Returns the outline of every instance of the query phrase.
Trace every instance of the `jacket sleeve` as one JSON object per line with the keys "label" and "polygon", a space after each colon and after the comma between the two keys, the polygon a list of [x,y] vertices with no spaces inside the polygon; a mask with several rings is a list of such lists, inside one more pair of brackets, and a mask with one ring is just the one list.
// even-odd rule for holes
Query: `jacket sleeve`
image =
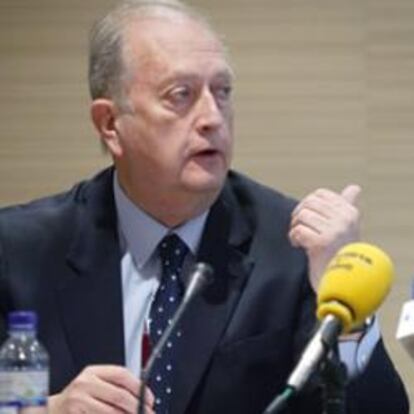
{"label": "jacket sleeve", "polygon": [[363,373],[359,375],[348,385],[347,392],[347,401],[348,413],[363,414],[367,413],[386,414],[392,413],[405,414],[409,414],[409,404],[407,395],[403,384],[393,364],[386,351],[382,339],[377,344],[374,350],[369,363]]}

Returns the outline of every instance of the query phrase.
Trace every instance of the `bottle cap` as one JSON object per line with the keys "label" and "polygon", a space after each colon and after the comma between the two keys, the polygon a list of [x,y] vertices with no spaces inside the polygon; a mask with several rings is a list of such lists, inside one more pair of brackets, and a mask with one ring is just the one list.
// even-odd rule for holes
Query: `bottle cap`
{"label": "bottle cap", "polygon": [[8,317],[8,321],[9,329],[16,330],[32,330],[36,329],[37,325],[37,316],[35,312],[31,311],[14,311],[9,313]]}

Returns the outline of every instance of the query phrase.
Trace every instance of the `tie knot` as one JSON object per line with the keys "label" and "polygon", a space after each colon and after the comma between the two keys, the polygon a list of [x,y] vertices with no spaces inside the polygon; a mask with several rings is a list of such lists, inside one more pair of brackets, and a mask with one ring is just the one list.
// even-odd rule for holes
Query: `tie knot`
{"label": "tie knot", "polygon": [[163,239],[160,243],[159,252],[162,264],[164,270],[172,271],[180,273],[184,259],[188,251],[188,248],[184,242],[175,234],[170,234]]}

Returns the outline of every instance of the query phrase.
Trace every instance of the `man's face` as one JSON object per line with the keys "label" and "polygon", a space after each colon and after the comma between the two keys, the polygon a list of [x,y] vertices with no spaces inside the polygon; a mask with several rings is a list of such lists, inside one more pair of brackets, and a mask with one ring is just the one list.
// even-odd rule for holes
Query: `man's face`
{"label": "man's face", "polygon": [[121,115],[116,121],[122,150],[120,156],[115,159],[117,167],[130,191],[137,193],[161,192],[170,197],[182,197],[186,194],[208,193],[217,194],[223,183],[231,161],[232,149],[232,104],[231,99],[232,75],[220,43],[217,38],[200,25],[185,18],[175,21],[158,18],[148,18],[128,30],[125,36],[124,57],[128,79],[127,95],[132,111]]}

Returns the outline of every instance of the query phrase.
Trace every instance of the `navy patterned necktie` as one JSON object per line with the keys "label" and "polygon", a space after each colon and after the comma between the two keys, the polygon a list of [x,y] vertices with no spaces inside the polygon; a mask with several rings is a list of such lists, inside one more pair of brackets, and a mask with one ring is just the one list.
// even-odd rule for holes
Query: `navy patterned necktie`
{"label": "navy patterned necktie", "polygon": [[[184,259],[188,251],[188,249],[184,242],[174,233],[165,237],[160,243],[158,249],[162,267],[162,275],[160,285],[157,291],[150,310],[150,339],[152,347],[157,343],[173,316],[181,301],[183,294],[183,287],[180,276]],[[149,382],[149,385],[155,396],[155,410],[157,414],[167,414],[169,411],[169,402],[173,392],[172,376],[174,371],[174,361],[175,347],[181,335],[181,331],[178,327],[166,344],[165,348],[159,358],[155,362]]]}

